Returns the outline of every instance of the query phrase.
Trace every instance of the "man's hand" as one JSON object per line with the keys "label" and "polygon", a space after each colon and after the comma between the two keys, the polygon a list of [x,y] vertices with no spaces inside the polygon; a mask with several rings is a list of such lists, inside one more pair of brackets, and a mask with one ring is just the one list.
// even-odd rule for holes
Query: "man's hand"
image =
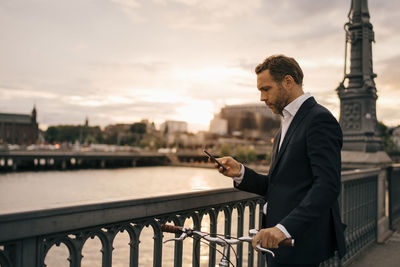
{"label": "man's hand", "polygon": [[261,229],[253,239],[252,241],[252,245],[255,250],[257,245],[259,242],[262,248],[278,248],[278,244],[286,238],[285,234],[279,229],[276,227],[271,227],[273,228],[269,228]]}
{"label": "man's hand", "polygon": [[216,163],[214,163],[215,169],[216,167],[219,171],[221,173],[226,176],[231,177],[236,177],[240,175],[241,165],[241,164],[231,157],[224,157],[220,158],[217,158],[217,159],[226,169],[226,171],[223,171],[223,168],[218,166],[218,164]]}

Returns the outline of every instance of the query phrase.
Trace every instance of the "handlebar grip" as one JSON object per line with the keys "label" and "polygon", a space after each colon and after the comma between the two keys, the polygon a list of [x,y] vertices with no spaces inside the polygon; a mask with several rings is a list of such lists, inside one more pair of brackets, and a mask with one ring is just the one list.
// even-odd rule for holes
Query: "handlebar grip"
{"label": "handlebar grip", "polygon": [[184,227],[171,225],[166,224],[162,224],[161,226],[161,230],[164,232],[166,232],[180,234],[182,233],[182,228]]}
{"label": "handlebar grip", "polygon": [[294,247],[294,239],[290,238],[286,238],[288,239],[285,239],[278,244],[279,247]]}

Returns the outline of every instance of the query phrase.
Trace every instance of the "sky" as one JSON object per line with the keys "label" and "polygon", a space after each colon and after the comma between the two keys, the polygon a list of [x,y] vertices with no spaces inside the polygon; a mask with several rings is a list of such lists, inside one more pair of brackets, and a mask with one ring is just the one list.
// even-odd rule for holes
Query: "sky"
{"label": "sky", "polygon": [[[35,104],[37,109],[39,126],[43,129],[50,125],[69,124],[83,124],[87,116],[90,125],[104,126],[116,123],[131,123],[145,119],[153,121],[158,125],[166,120],[183,120],[189,122],[189,131],[207,130],[211,119],[225,105],[247,103],[259,103],[259,93],[256,88],[255,66],[271,54],[284,54],[295,58],[304,70],[304,91],[309,92],[338,118],[339,114],[339,100],[335,90],[343,78],[345,33],[343,29],[350,7],[351,0],[93,0],[0,0],[0,113],[30,113]],[[400,0],[369,0],[369,9],[377,43],[373,44],[374,72],[378,75],[375,81],[378,92],[377,109],[377,119],[390,126],[400,125],[400,116],[398,110],[400,103]]]}

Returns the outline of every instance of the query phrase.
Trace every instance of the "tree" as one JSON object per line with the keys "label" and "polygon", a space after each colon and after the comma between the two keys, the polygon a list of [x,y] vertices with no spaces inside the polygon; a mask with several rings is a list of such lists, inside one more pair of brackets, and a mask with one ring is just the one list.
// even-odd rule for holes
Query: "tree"
{"label": "tree", "polygon": [[253,149],[248,148],[247,153],[247,162],[253,162],[257,161],[257,154],[255,150]]}
{"label": "tree", "polygon": [[92,127],[86,127],[79,125],[58,125],[56,126],[50,126],[46,131],[44,136],[46,141],[50,143],[59,142],[71,142],[80,141],[80,142],[84,141],[92,143],[95,143],[97,140],[102,139],[102,133],[100,127],[96,126]]}
{"label": "tree", "polygon": [[133,133],[142,134],[146,133],[146,129],[147,127],[145,123],[137,122],[138,123],[133,123],[130,128],[130,131]]}
{"label": "tree", "polygon": [[229,144],[227,144],[225,143],[221,145],[220,152],[220,156],[222,157],[226,156],[230,156],[231,154],[231,148]]}
{"label": "tree", "polygon": [[239,162],[246,162],[248,163],[253,162],[257,160],[257,154],[255,150],[249,147],[243,146],[237,146],[235,156]]}
{"label": "tree", "polygon": [[383,122],[378,122],[378,125],[377,125],[379,133],[380,133],[382,140],[385,152],[389,153],[395,151],[396,149],[396,145],[393,140],[391,135],[390,130]]}
{"label": "tree", "polygon": [[51,126],[49,127],[48,127],[46,131],[44,136],[46,141],[49,143],[52,143],[56,141],[58,136],[58,130],[55,126]]}
{"label": "tree", "polygon": [[265,159],[268,165],[271,163],[272,157],[272,153],[271,152],[267,152],[265,156]]}

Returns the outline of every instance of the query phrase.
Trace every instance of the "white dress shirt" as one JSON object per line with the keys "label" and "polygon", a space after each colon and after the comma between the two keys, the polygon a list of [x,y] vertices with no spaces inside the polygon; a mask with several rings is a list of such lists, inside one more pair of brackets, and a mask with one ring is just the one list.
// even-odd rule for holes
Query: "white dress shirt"
{"label": "white dress shirt", "polygon": [[[279,145],[279,149],[280,149],[283,142],[284,138],[291,123],[297,112],[301,106],[308,98],[312,97],[310,93],[305,93],[300,96],[287,105],[282,111],[283,115],[281,134],[280,142]],[[239,184],[240,184],[243,179],[245,170],[244,166],[242,164],[239,177],[233,177],[234,182],[238,185]],[[287,238],[291,238],[291,236],[283,225],[277,223],[276,227],[282,231],[285,235]],[[263,213],[266,214],[267,212],[267,207],[268,203],[264,203],[266,204],[263,207]]]}

